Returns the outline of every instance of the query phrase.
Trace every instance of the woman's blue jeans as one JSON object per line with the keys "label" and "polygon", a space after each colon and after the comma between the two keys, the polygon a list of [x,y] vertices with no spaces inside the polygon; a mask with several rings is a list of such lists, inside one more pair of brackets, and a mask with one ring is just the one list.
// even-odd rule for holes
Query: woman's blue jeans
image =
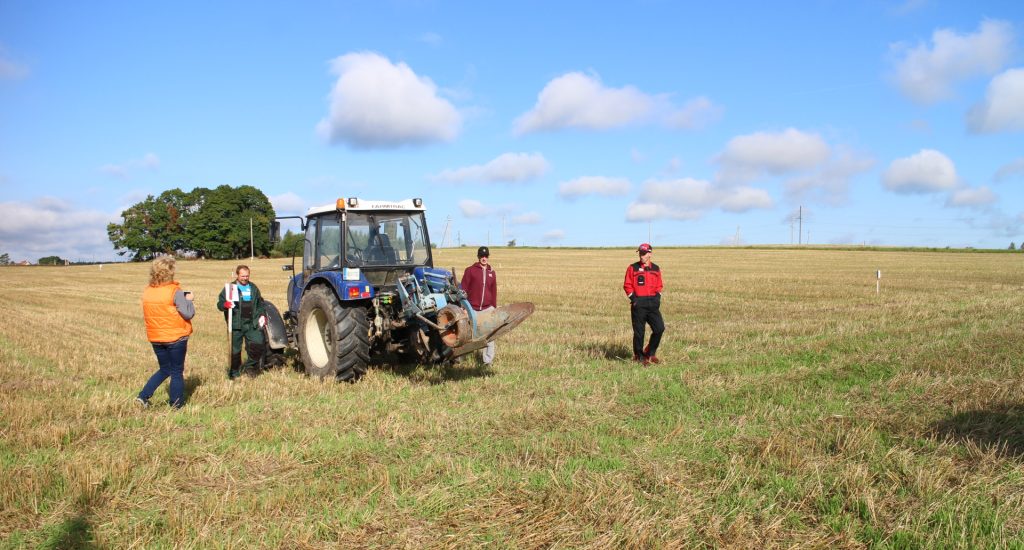
{"label": "woman's blue jeans", "polygon": [[140,393],[138,397],[148,402],[155,392],[165,379],[170,378],[169,389],[168,387],[170,405],[175,408],[181,408],[184,404],[184,390],[185,386],[183,372],[188,340],[186,338],[175,342],[165,343],[152,342],[152,346],[158,360],[159,368],[149,379]]}

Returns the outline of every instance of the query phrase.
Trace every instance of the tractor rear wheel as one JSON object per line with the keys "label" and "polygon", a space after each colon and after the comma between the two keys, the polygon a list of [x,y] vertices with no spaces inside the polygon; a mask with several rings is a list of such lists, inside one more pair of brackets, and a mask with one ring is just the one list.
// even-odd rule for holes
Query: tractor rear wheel
{"label": "tractor rear wheel", "polygon": [[319,286],[308,291],[302,298],[299,310],[298,338],[302,361],[307,375],[323,378],[332,376],[342,381],[354,382],[366,372],[369,356],[369,325],[366,308],[357,305],[347,306],[342,304],[327,286]]}

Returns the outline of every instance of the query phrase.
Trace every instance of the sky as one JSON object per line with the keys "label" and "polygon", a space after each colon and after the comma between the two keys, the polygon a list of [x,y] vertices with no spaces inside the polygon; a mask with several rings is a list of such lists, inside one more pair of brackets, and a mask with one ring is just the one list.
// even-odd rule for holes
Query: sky
{"label": "sky", "polygon": [[801,243],[1005,249],[1024,238],[1024,1],[818,0],[777,2],[577,1],[456,2],[421,0],[266,2],[72,2],[0,0],[0,251],[16,261],[56,255],[73,261],[119,260],[105,232],[127,207],[169,189],[251,185],[263,190],[279,215],[296,215],[340,197],[389,200],[423,197],[432,241],[441,246],[626,246],[752,245]]}

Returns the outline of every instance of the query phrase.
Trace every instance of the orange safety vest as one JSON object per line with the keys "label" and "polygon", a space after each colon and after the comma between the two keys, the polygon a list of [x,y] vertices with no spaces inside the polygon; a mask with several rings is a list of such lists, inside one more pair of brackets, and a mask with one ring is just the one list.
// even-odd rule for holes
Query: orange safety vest
{"label": "orange safety vest", "polygon": [[174,295],[181,288],[178,282],[174,281],[157,287],[147,286],[142,294],[142,305],[148,340],[159,343],[174,342],[192,333],[192,326],[190,321],[182,318],[174,303]]}

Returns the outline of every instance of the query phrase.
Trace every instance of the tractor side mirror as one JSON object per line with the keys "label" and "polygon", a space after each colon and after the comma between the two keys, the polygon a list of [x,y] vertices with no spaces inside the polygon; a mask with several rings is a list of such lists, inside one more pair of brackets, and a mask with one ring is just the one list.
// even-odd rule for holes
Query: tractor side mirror
{"label": "tractor side mirror", "polygon": [[271,221],[269,229],[269,236],[270,244],[272,245],[279,241],[280,241],[280,222],[276,221]]}

